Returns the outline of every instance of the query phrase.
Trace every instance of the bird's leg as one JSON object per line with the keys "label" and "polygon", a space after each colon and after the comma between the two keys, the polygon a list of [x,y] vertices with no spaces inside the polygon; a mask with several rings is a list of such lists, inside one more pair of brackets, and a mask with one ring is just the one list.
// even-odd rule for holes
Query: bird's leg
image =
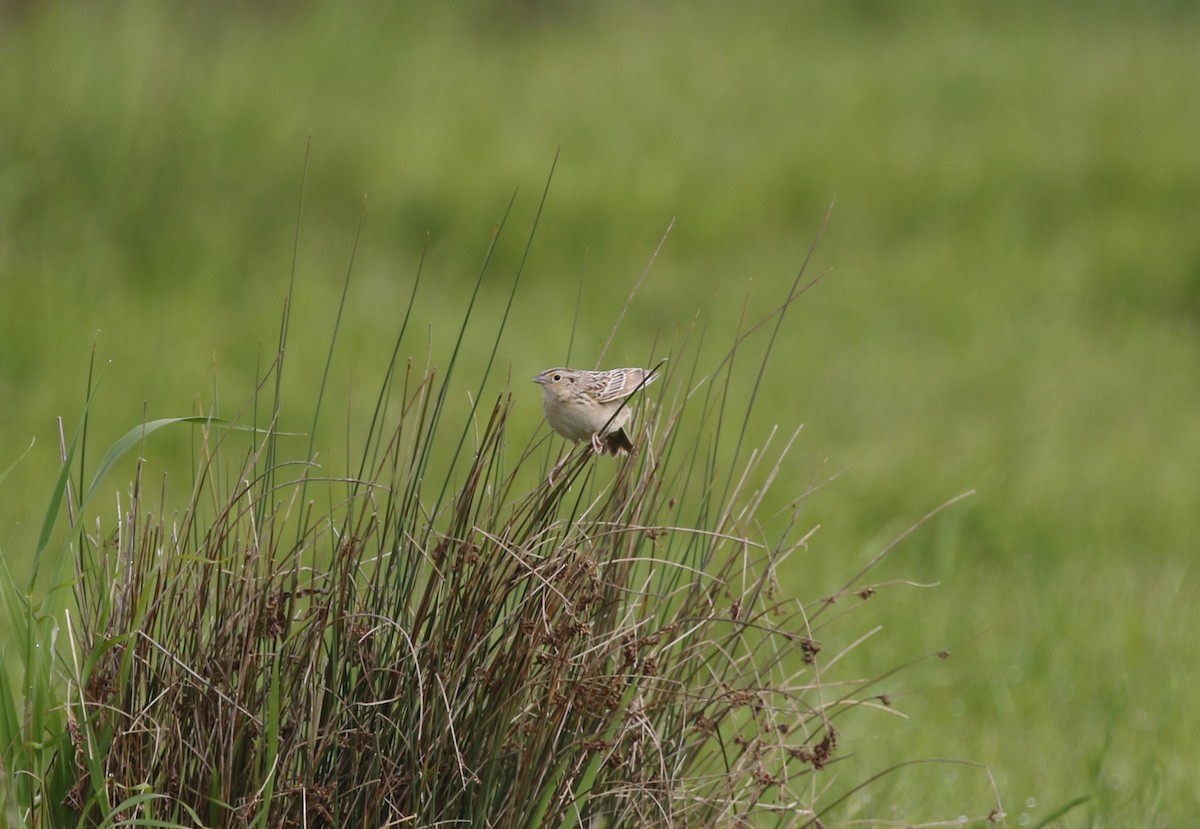
{"label": "bird's leg", "polygon": [[604,446],[601,435],[598,431],[592,435],[591,440],[592,447],[595,453],[599,454],[603,454],[604,450]]}

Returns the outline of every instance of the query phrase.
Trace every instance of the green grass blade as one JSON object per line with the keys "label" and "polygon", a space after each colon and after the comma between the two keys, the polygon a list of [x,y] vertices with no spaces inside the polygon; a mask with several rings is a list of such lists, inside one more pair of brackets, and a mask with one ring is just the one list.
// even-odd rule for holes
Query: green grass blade
{"label": "green grass blade", "polygon": [[178,423],[197,424],[207,424],[230,427],[230,422],[221,419],[207,416],[188,416],[184,417],[165,418],[149,421],[130,430],[111,445],[102,458],[87,488],[83,501],[84,506],[90,501],[101,481],[118,461],[131,449],[142,442],[151,434],[164,427]]}
{"label": "green grass blade", "polygon": [[22,452],[20,456],[7,467],[4,470],[0,471],[0,484],[4,481],[15,467],[19,464],[32,449],[35,443],[35,439],[30,442],[28,447]]}
{"label": "green grass blade", "polygon": [[1068,813],[1091,799],[1090,795],[1081,795],[1069,801],[1053,812],[1034,826],[1033,829],[1042,829],[1053,824]]}
{"label": "green grass blade", "polygon": [[41,564],[41,557],[48,543],[68,489],[68,482],[78,438],[78,432],[70,442],[58,476],[52,490],[50,502],[45,513],[34,553],[28,589],[28,593],[32,594]]}

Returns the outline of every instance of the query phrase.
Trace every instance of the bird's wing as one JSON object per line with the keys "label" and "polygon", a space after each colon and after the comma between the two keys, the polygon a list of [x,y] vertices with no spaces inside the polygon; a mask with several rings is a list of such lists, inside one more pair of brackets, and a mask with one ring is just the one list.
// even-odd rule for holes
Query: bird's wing
{"label": "bird's wing", "polygon": [[[630,396],[643,382],[646,372],[640,368],[622,368],[608,372],[603,385],[597,392],[597,400],[602,403],[620,400]],[[645,383],[651,382],[657,377],[653,375]]]}

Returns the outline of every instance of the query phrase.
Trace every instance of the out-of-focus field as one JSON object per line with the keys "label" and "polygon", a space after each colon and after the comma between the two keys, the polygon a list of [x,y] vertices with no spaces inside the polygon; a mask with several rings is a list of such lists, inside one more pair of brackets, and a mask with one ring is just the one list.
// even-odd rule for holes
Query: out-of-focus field
{"label": "out-of-focus field", "polygon": [[[37,443],[0,486],[0,548],[10,569],[24,573],[56,472],[55,415],[79,422],[92,348],[104,370],[88,429],[94,453],[142,420],[212,408],[234,415],[273,350],[288,282],[309,137],[288,370],[294,399],[313,400],[360,217],[363,227],[326,405],[362,419],[388,353],[424,247],[420,332],[436,364],[447,355],[494,226],[517,191],[462,360],[484,362],[555,154],[561,153],[498,358],[517,396],[514,443],[522,445],[541,420],[533,374],[564,359],[583,286],[572,361],[589,368],[669,223],[676,221],[604,362],[634,365],[699,318],[714,355],[731,340],[745,301],[756,317],[784,295],[832,203],[832,217],[809,268],[828,275],[792,307],[769,369],[750,437],[805,425],[775,492],[796,494],[835,475],[808,499],[800,520],[822,527],[781,578],[800,597],[834,590],[927,510],[969,488],[978,493],[907,540],[875,575],[940,586],[888,588],[862,608],[848,639],[878,623],[883,630],[852,655],[867,676],[944,647],[951,659],[924,663],[880,684],[908,720],[869,716],[854,725],[853,758],[822,773],[864,774],[908,759],[950,757],[987,766],[1013,825],[1036,825],[1081,796],[1089,799],[1056,819],[1061,826],[1186,826],[1200,810],[1197,522],[1200,474],[1200,11],[1188,4],[812,4],[777,5],[479,3],[440,12],[341,6],[144,3],[32,5],[0,16],[0,470]],[[987,812],[987,776],[977,768],[932,764],[894,774],[860,794],[860,813],[899,820]],[[187,436],[153,437],[146,454],[186,459]],[[326,436],[332,466],[349,454],[344,433]]]}

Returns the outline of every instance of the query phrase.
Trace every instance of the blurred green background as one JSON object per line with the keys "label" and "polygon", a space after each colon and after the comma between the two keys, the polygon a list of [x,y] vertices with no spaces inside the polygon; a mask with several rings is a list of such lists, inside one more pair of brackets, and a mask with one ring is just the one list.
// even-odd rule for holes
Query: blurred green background
{"label": "blurred green background", "polygon": [[[772,362],[752,438],[806,424],[776,492],[792,496],[835,474],[806,504],[802,520],[822,528],[783,577],[799,597],[814,598],[836,588],[928,509],[969,488],[978,493],[906,542],[873,577],[941,583],[934,589],[891,588],[864,606],[848,639],[878,623],[883,629],[858,657],[865,677],[942,647],[953,653],[883,683],[908,720],[868,715],[855,726],[854,759],[826,774],[868,774],[909,758],[950,757],[986,765],[1013,825],[1036,825],[1083,796],[1089,799],[1056,819],[1059,826],[1187,826],[1200,808],[1196,539],[1200,436],[1200,9],[1189,3],[557,3],[524,1],[422,8],[385,4],[13,4],[0,15],[0,469],[37,443],[0,488],[0,549],[14,571],[24,570],[56,470],[55,415],[78,423],[92,348],[105,368],[89,431],[100,449],[140,421],[217,407],[234,415],[274,349],[292,258],[307,144],[311,135],[288,366],[292,399],[311,404],[360,217],[363,228],[327,406],[367,412],[426,243],[419,324],[404,356],[443,365],[494,226],[517,191],[464,360],[482,364],[556,152],[561,155],[498,359],[517,396],[514,445],[539,428],[539,394],[526,378],[565,357],[582,289],[572,362],[589,367],[672,218],[676,222],[604,363],[637,365],[699,317],[714,355],[731,341],[744,300],[757,316],[783,297],[832,202],[833,214],[810,268],[827,277],[794,306]],[[980,769],[939,765],[904,772],[862,792],[850,815],[902,820],[987,814],[990,785]],[[155,437],[150,450],[185,455],[189,438]],[[307,429],[307,408],[283,428]]]}

